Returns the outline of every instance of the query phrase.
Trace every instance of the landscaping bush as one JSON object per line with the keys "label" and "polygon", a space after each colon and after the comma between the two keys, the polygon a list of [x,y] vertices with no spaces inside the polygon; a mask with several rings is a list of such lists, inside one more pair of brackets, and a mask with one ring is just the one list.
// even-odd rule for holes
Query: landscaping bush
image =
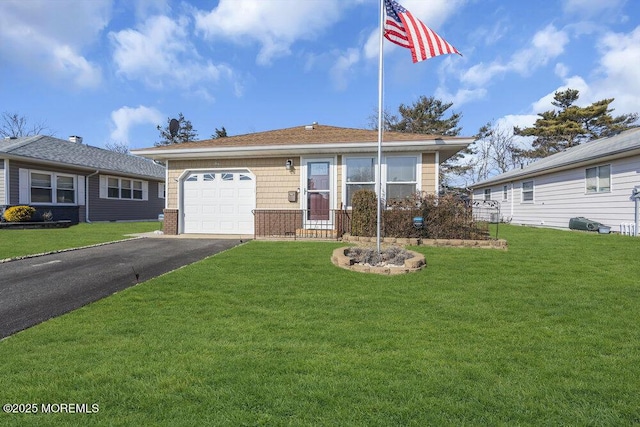
{"label": "landscaping bush", "polygon": [[430,196],[425,197],[421,208],[424,219],[424,237],[438,239],[486,239],[478,229],[478,225],[473,221],[472,209],[470,205],[461,200],[457,196],[449,195],[445,195],[440,197]]}
{"label": "landscaping bush", "polygon": [[32,217],[36,210],[29,206],[14,206],[6,209],[4,213],[4,217],[6,221],[11,222],[25,222],[30,221]]}
{"label": "landscaping bush", "polygon": [[[473,220],[472,206],[455,195],[444,195],[439,197],[417,193],[403,199],[398,199],[386,202],[386,208],[382,213],[382,233],[383,237],[442,239],[462,239],[485,240],[489,238],[487,224],[481,224]],[[352,204],[353,208],[351,234],[355,236],[371,237],[376,235],[376,223],[377,217],[375,192],[368,190],[359,190],[354,195]],[[415,228],[413,221],[413,217],[423,217],[423,228]]]}
{"label": "landscaping bush", "polygon": [[423,229],[416,228],[413,224],[413,218],[417,216],[423,216],[423,211],[421,210],[422,200],[419,194],[416,194],[403,199],[396,199],[389,203],[382,216],[383,220],[383,225],[382,227],[384,236],[389,237],[396,237],[411,238],[424,237]]}
{"label": "landscaping bush", "polygon": [[352,200],[352,209],[351,234],[355,236],[360,236],[371,237],[377,235],[377,197],[374,191],[368,190],[359,190],[354,193]]}

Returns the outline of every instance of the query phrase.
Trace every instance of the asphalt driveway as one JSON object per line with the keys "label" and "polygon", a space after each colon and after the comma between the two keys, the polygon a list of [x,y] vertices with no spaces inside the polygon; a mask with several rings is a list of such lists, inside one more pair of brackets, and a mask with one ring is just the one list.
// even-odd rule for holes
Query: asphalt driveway
{"label": "asphalt driveway", "polygon": [[144,238],[15,261],[0,264],[0,339],[37,324],[90,303],[137,284],[238,245],[241,240]]}

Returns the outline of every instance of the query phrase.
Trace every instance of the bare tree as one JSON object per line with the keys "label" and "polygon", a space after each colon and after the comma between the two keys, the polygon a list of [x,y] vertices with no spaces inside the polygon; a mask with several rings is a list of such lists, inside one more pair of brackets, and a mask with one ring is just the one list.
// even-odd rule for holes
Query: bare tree
{"label": "bare tree", "polygon": [[468,167],[465,176],[471,183],[482,181],[491,177],[511,170],[517,166],[523,161],[524,157],[523,151],[519,146],[513,132],[498,125],[494,122],[489,122],[481,127],[474,142],[469,148],[469,153],[464,162]]}
{"label": "bare tree", "polygon": [[9,137],[22,137],[45,134],[48,135],[53,136],[46,124],[41,122],[30,124],[27,117],[14,112],[3,112],[0,118],[0,137],[4,138]]}
{"label": "bare tree", "polygon": [[129,154],[129,147],[127,143],[121,142],[112,141],[105,144],[105,149],[115,152],[123,154]]}

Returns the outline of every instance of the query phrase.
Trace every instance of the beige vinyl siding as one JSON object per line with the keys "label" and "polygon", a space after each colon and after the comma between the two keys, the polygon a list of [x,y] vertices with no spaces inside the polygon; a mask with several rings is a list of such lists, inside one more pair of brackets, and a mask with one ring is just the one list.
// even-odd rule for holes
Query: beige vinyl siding
{"label": "beige vinyl siding", "polygon": [[[224,169],[249,169],[256,177],[256,209],[299,209],[300,204],[298,195],[298,202],[289,202],[287,196],[289,191],[300,191],[300,157],[279,157],[275,158],[218,159],[204,159],[172,160],[168,162],[166,197],[166,208],[173,209],[178,209],[178,197],[179,179],[185,170]],[[436,194],[436,180],[435,153],[423,153],[421,157],[421,177],[420,186],[423,191],[429,194]],[[337,172],[336,199],[339,203],[335,208],[340,208],[343,190],[343,169],[344,155],[337,155]],[[290,158],[293,160],[294,168],[290,171],[285,170],[285,161]]]}
{"label": "beige vinyl siding", "polygon": [[[288,202],[288,191],[298,191],[300,184],[300,157],[280,157],[277,158],[217,159],[187,160],[173,160],[169,162],[168,169],[167,198],[167,208],[172,209],[178,209],[178,194],[179,178],[185,170],[206,169],[247,169],[256,176],[256,209],[299,209],[299,202]],[[290,158],[293,160],[293,169],[289,171],[285,169],[285,161]]]}
{"label": "beige vinyl siding", "polygon": [[436,178],[435,153],[423,153],[421,160],[422,165],[421,176],[421,191],[430,194],[436,194]]}

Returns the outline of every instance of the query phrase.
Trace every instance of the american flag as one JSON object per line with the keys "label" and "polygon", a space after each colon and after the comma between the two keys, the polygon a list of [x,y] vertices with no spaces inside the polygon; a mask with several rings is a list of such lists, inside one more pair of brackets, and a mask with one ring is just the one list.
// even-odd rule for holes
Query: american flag
{"label": "american flag", "polygon": [[412,58],[414,63],[444,54],[451,54],[455,53],[461,55],[459,51],[416,18],[395,0],[384,0],[386,12],[386,17],[384,27],[384,36],[390,41],[396,44],[411,50]]}

